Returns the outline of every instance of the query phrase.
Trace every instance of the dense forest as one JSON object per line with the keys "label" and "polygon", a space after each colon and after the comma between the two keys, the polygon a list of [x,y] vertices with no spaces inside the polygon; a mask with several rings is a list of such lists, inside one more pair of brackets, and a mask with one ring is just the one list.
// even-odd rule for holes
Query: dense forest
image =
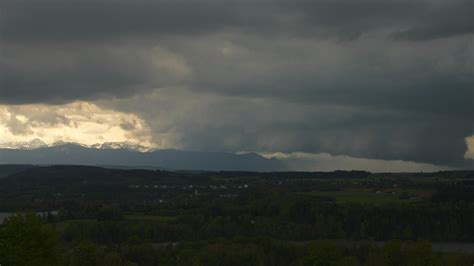
{"label": "dense forest", "polygon": [[0,206],[0,265],[7,265],[472,265],[474,261],[474,215],[474,172],[467,171],[428,173],[373,174],[361,171],[311,172],[176,172],[144,170],[120,170],[95,167],[69,166],[35,167],[29,166],[3,166],[0,170]]}

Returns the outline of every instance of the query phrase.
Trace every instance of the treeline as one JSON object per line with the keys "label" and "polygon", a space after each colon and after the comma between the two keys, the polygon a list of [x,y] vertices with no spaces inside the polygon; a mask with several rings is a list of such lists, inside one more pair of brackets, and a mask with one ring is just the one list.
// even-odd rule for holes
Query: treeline
{"label": "treeline", "polygon": [[228,239],[215,239],[206,241],[153,244],[136,237],[131,238],[121,245],[99,245],[90,241],[77,241],[69,243],[61,242],[57,233],[51,226],[44,223],[34,214],[19,214],[8,219],[0,229],[0,260],[2,265],[29,266],[150,266],[160,265],[191,266],[235,265],[304,266],[322,265],[333,266],[349,266],[368,265],[372,266],[391,265],[395,266],[410,265],[471,265],[474,261],[474,255],[455,253],[442,253],[433,251],[431,245],[425,242],[407,242],[391,241],[380,247],[372,245],[346,245],[335,242],[327,241],[300,243],[276,240],[268,238],[246,238],[240,237]]}
{"label": "treeline", "polygon": [[[267,237],[292,241],[303,241],[319,239],[337,239],[385,241],[389,239],[474,242],[474,204],[466,202],[451,202],[411,204],[389,204],[377,206],[351,203],[344,204],[301,196],[282,194],[270,195],[255,200],[254,194],[246,198],[231,200],[207,198],[193,204],[185,202],[166,205],[152,204],[137,206],[104,205],[87,203],[83,204],[79,203],[68,205],[60,210],[58,216],[51,216],[51,223],[60,225],[64,235],[69,241],[82,236],[99,243],[122,242],[132,236],[152,242],[197,241],[223,237],[227,238],[240,236],[251,237]],[[142,218],[134,219],[127,217],[127,213],[138,214],[143,213]]]}
{"label": "treeline", "polygon": [[210,172],[200,173],[200,175],[205,176],[211,176],[221,178],[249,177],[255,178],[274,179],[296,179],[300,178],[309,179],[317,179],[340,178],[365,178],[369,177],[372,173],[365,171],[361,171],[353,170],[349,171],[339,170],[329,172],[298,172],[294,171],[290,172],[242,172],[230,171]]}
{"label": "treeline", "polygon": [[467,202],[474,202],[474,180],[460,180],[462,181],[447,183],[449,184],[437,184],[436,191],[433,195],[431,199],[434,202],[441,202],[454,204],[460,202],[462,203]]}

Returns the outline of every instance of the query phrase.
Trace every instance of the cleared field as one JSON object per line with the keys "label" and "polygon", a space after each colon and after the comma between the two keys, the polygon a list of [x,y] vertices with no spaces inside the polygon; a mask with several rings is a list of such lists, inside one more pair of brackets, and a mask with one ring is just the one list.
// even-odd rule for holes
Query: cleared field
{"label": "cleared field", "polygon": [[322,191],[302,192],[298,194],[311,195],[321,197],[331,198],[340,203],[352,203],[371,204],[375,204],[377,205],[382,204],[405,203],[412,203],[417,202],[421,199],[415,198],[400,198],[401,195],[405,195],[414,194],[421,191],[403,189],[393,190],[377,190],[361,188],[350,188],[352,189],[347,189],[335,191]]}

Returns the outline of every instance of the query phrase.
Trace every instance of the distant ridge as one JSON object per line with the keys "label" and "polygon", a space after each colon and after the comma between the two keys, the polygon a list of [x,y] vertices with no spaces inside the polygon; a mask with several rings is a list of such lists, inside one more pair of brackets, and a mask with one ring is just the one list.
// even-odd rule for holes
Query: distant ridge
{"label": "distant ridge", "polygon": [[39,147],[28,146],[17,148],[8,147],[0,148],[0,164],[12,164],[53,165],[62,165],[121,166],[128,167],[141,166],[145,165],[151,167],[174,170],[239,171],[278,171],[285,170],[284,164],[280,161],[276,159],[269,159],[254,153],[239,154],[222,152],[209,152],[187,151],[175,150],[171,149],[142,152],[132,149],[126,145],[110,144],[93,147],[87,147],[74,143],[58,143],[54,146],[40,145],[38,141],[34,141]]}

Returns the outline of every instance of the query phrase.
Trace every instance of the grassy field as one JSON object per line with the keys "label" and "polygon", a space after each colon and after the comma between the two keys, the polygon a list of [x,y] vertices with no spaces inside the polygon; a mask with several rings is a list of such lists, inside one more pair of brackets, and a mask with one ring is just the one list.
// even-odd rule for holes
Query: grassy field
{"label": "grassy field", "polygon": [[362,188],[350,188],[346,189],[337,191],[320,191],[304,192],[300,193],[300,194],[331,198],[340,203],[351,203],[370,204],[381,205],[385,204],[402,203],[413,203],[421,200],[417,198],[406,198],[400,199],[401,194],[414,194],[418,191],[403,189],[377,190]]}

